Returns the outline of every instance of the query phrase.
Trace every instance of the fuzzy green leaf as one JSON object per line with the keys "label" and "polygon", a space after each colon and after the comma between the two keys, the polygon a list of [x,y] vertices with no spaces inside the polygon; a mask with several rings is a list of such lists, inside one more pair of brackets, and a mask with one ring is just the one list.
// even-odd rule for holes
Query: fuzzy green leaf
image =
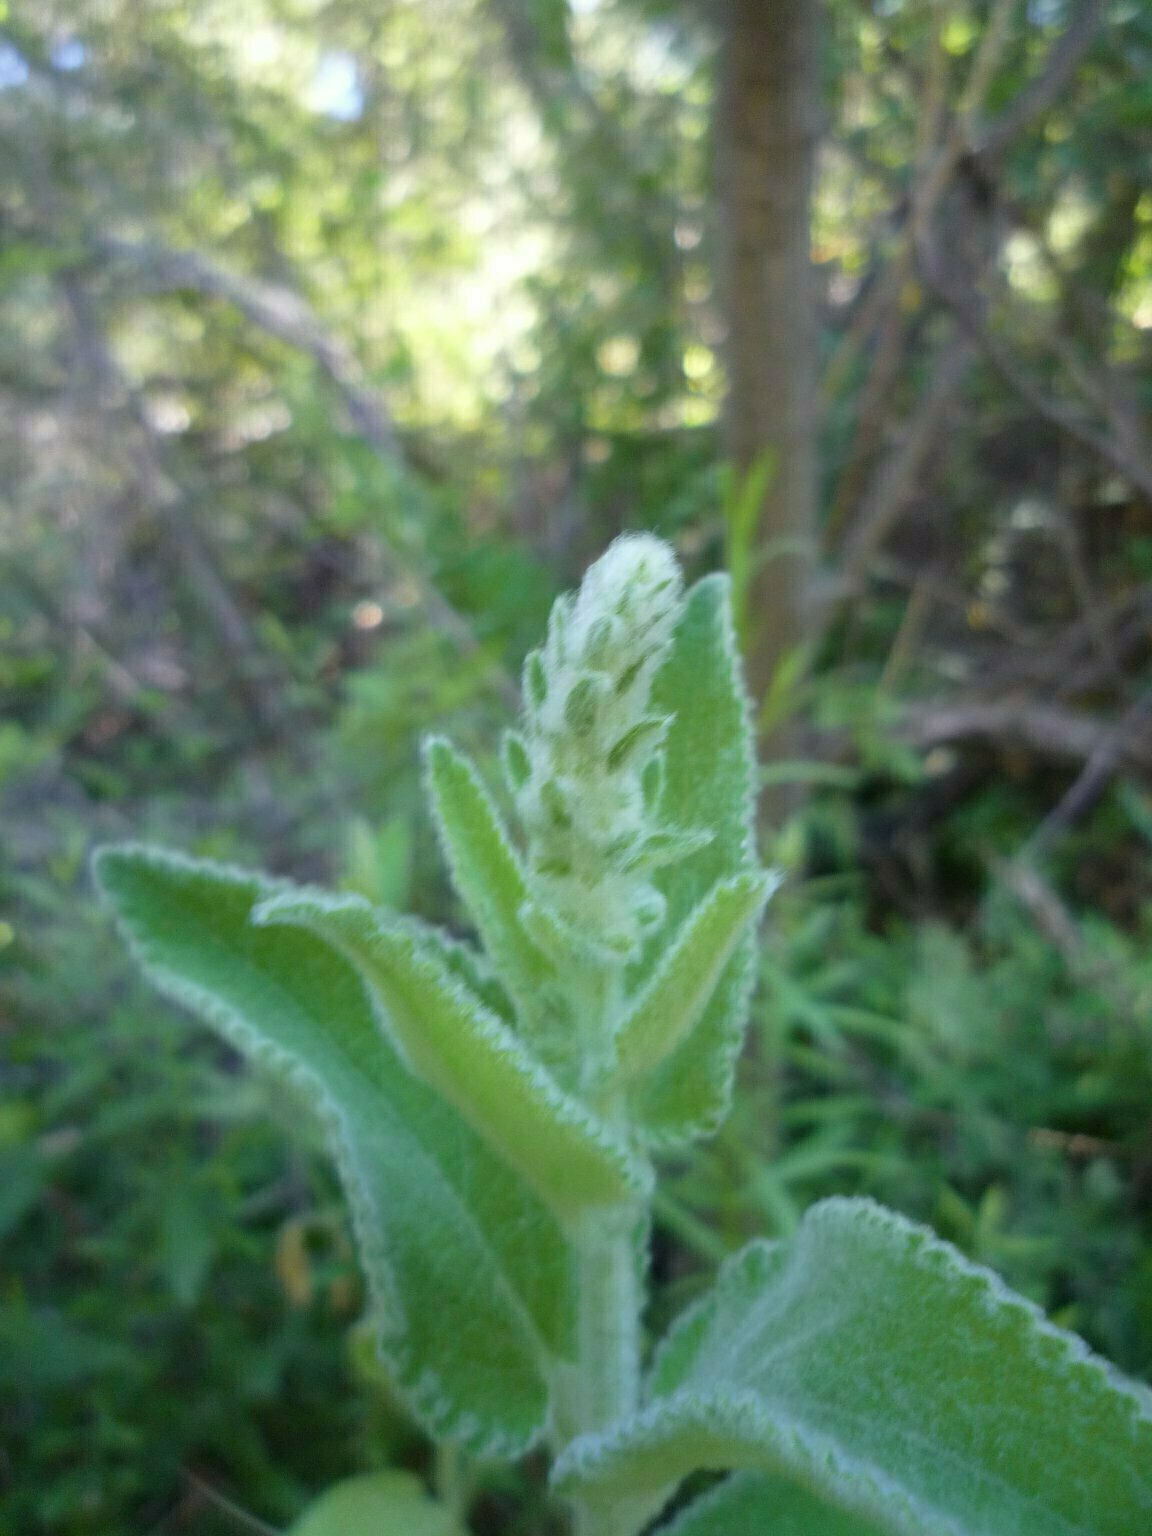
{"label": "fuzzy green leaf", "polygon": [[350,1478],[332,1487],[319,1497],[291,1527],[288,1536],[465,1536],[464,1530],[449,1510],[426,1494],[418,1478],[404,1471],[384,1471]]}
{"label": "fuzzy green leaf", "polygon": [[569,1249],[554,1218],[531,1190],[502,1163],[449,1105],[407,1071],[381,1030],[357,972],[330,946],[301,929],[253,926],[252,909],[291,887],[229,868],[150,849],[124,846],[98,854],[96,876],[139,962],[162,991],[192,1010],[246,1055],[301,1089],[326,1124],[350,1201],[365,1273],[380,1315],[381,1347],[400,1388],[427,1425],[441,1437],[463,1441],[482,1454],[514,1454],[535,1440],[548,1415],[548,1359],[573,1347],[574,1297]]}
{"label": "fuzzy green leaf", "polygon": [[525,929],[520,915],[529,895],[523,869],[493,803],[473,766],[444,739],[432,738],[424,745],[427,779],[442,842],[457,891],[470,912],[485,947],[514,1002],[526,1037],[541,1046],[541,1054],[550,1059],[549,1041],[572,1033],[553,964]]}
{"label": "fuzzy green leaf", "polygon": [[800,1485],[766,1474],[740,1473],[726,1479],[713,1490],[693,1502],[675,1521],[660,1528],[659,1536],[878,1536],[879,1528],[826,1504]]}
{"label": "fuzzy green leaf", "polygon": [[647,1407],[617,1431],[575,1442],[556,1467],[559,1485],[609,1509],[616,1498],[650,1494],[656,1506],[684,1475],[696,1468],[748,1468],[791,1477],[828,1502],[894,1536],[1130,1536],[1152,1529],[1152,1393],[1121,1378],[1076,1338],[1055,1328],[1033,1306],[927,1231],[867,1201],[836,1199],[814,1207],[788,1242],[753,1244],[724,1268],[713,1292],[677,1324],[655,1363]]}
{"label": "fuzzy green leaf", "polygon": [[734,951],[759,914],[775,885],[769,876],[746,874],[718,883],[686,921],[656,971],[620,1026],[616,1043],[622,1076],[632,1080],[656,1067],[689,1036],[699,1022]]}
{"label": "fuzzy green leaf", "polygon": [[355,966],[379,1002],[383,1021],[412,1070],[445,1097],[564,1219],[573,1218],[586,1208],[631,1201],[645,1189],[644,1171],[580,1102],[564,1093],[513,1032],[450,975],[445,966],[414,939],[404,926],[355,897],[299,893],[273,899],[255,913],[256,922],[300,924],[337,947]]}
{"label": "fuzzy green leaf", "polygon": [[[667,900],[667,922],[648,947],[634,984],[646,982],[662,960],[669,933],[676,933],[717,883],[756,868],[753,843],[754,761],[747,700],[731,619],[728,580],[712,575],[691,588],[667,658],[655,680],[650,707],[653,713],[674,716],[663,747],[662,820],[674,827],[704,829],[713,834],[708,843],[657,873],[654,881]],[[728,1110],[735,1061],[745,1026],[752,979],[753,941],[750,933],[737,944],[696,1027],[641,1086],[631,1107],[641,1128],[655,1145],[677,1145],[715,1129]]]}

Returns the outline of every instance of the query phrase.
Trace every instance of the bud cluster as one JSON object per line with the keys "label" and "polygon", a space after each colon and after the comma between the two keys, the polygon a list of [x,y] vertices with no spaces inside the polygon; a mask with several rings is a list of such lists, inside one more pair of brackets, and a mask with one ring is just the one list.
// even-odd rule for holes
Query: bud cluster
{"label": "bud cluster", "polygon": [[545,646],[529,655],[524,672],[524,734],[510,733],[505,742],[505,770],[527,835],[530,875],[536,897],[556,920],[584,943],[625,958],[636,952],[645,935],[662,921],[665,903],[648,878],[655,869],[699,845],[699,837],[659,825],[663,761],[661,748],[671,718],[650,710],[652,683],[669,647],[683,604],[682,576],[670,548],[650,536],[619,538],[588,572],[578,595],[561,597],[553,608]]}

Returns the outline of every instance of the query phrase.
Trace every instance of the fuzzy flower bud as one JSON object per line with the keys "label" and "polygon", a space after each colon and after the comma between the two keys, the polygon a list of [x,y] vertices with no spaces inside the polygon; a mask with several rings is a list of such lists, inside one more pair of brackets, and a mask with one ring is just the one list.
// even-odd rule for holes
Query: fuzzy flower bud
{"label": "fuzzy flower bud", "polygon": [[652,536],[620,537],[588,572],[578,594],[557,600],[544,647],[527,658],[524,683],[525,731],[506,742],[507,773],[528,836],[530,869],[536,893],[563,924],[591,943],[624,956],[635,952],[646,931],[662,919],[663,902],[646,877],[664,858],[661,841],[669,834],[656,823],[652,795],[644,796],[645,773],[658,757],[669,719],[649,712],[652,683],[667,653],[683,606],[682,576],[671,548]]}

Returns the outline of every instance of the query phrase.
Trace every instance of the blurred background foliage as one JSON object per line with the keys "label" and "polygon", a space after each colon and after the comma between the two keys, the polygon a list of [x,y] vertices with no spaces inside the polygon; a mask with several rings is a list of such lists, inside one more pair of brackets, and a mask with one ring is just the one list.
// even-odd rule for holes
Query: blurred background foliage
{"label": "blurred background foliage", "polygon": [[[393,1399],[365,1340],[360,1282],[332,1172],[293,1109],[138,984],[93,903],[85,859],[96,841],[133,835],[350,888],[451,924],[459,921],[418,795],[417,741],[444,728],[488,761],[551,599],[623,527],[648,527],[674,540],[690,572],[732,569],[764,742],[764,853],[790,876],[773,907],[738,1111],[718,1139],[669,1171],[653,1241],[656,1329],[700,1286],[711,1262],[754,1233],[786,1234],[809,1201],[832,1191],[868,1192],[931,1224],[1133,1373],[1152,1376],[1152,166],[1152,8],[1134,0],[443,0],[0,0],[0,1533],[219,1533],[280,1528],[337,1476],[392,1463],[434,1473],[429,1448]],[[472,1526],[482,1536],[553,1530],[533,1465],[511,1475],[479,1474]]]}

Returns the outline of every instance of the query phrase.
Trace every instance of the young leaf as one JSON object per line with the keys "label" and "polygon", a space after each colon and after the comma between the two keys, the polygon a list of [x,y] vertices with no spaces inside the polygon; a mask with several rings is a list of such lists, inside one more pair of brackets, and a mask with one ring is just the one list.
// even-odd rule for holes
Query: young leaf
{"label": "young leaf", "polygon": [[559,996],[554,965],[532,940],[519,915],[529,893],[520,862],[488,794],[472,765],[442,738],[431,738],[425,745],[426,775],[442,842],[458,892],[472,916],[482,940],[514,1002],[526,1036],[534,1040],[542,1036],[542,1054],[547,1055],[550,1036],[571,1030],[571,1024],[556,1001]]}
{"label": "young leaf", "polygon": [[[653,880],[667,900],[666,924],[650,943],[634,984],[646,982],[659,965],[670,933],[676,933],[718,882],[755,869],[752,829],[754,764],[746,695],[731,621],[728,581],[712,575],[691,588],[667,658],[655,680],[650,707],[653,713],[674,716],[663,749],[662,819],[675,827],[707,829],[713,835],[707,844],[659,872]],[[714,1129],[728,1109],[734,1065],[745,1025],[752,978],[753,941],[750,932],[737,943],[695,1028],[646,1080],[632,1107],[641,1127],[655,1145],[678,1145]]]}
{"label": "young leaf", "polygon": [[654,1069],[690,1035],[700,1019],[735,948],[759,914],[775,885],[769,877],[749,873],[718,883],[684,923],[656,971],[622,1023],[616,1038],[621,1074],[630,1080]]}
{"label": "young leaf", "polygon": [[438,959],[415,941],[404,925],[392,922],[358,898],[299,892],[272,899],[254,914],[258,923],[302,925],[338,948],[355,966],[381,1005],[382,1020],[412,1070],[445,1097],[565,1220],[585,1209],[631,1201],[646,1188],[641,1167],[580,1102],[564,1093],[513,1032],[452,977]]}
{"label": "young leaf", "polygon": [[879,1536],[879,1527],[827,1505],[801,1485],[765,1474],[742,1473],[729,1477],[710,1492],[694,1501],[679,1517],[660,1529],[658,1536],[842,1536]]}
{"label": "young leaf", "polygon": [[463,1528],[448,1509],[425,1494],[419,1479],[409,1472],[385,1471],[350,1478],[330,1488],[316,1500],[291,1527],[286,1536],[465,1536]]}
{"label": "young leaf", "polygon": [[617,1496],[637,1497],[646,1489],[656,1501],[694,1468],[749,1468],[792,1477],[830,1504],[897,1536],[1129,1536],[1152,1528],[1152,1393],[1119,1377],[1073,1336],[1054,1328],[1037,1309],[927,1231],[867,1201],[834,1199],[814,1207],[788,1242],[751,1245],[724,1268],[713,1292],[677,1324],[655,1363],[647,1408],[617,1431],[575,1442],[556,1467],[559,1485],[608,1510]]}
{"label": "young leaf", "polygon": [[289,888],[236,870],[151,849],[123,847],[101,851],[95,875],[138,959],[159,989],[195,1012],[240,1051],[305,1092],[326,1124],[350,1201],[365,1273],[380,1314],[382,1351],[408,1401],[438,1436],[466,1442],[479,1454],[516,1454],[537,1438],[548,1413],[547,1361],[573,1348],[574,1300],[570,1251],[555,1220],[533,1192],[502,1163],[449,1105],[407,1071],[380,1029],[360,978],[344,958],[312,934],[296,929],[252,926],[252,909]]}

